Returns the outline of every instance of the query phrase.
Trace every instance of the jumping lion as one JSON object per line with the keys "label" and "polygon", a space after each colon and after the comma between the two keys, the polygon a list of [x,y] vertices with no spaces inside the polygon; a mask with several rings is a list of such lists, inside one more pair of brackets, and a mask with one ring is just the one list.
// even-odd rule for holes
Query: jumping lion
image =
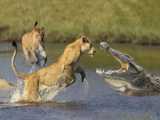
{"label": "jumping lion", "polygon": [[39,92],[39,91],[43,85],[44,86],[49,89],[50,88],[56,86],[60,87],[63,86],[68,87],[74,83],[75,81],[75,73],[77,73],[84,74],[84,73],[83,69],[79,66],[79,61],[81,57],[84,53],[87,53],[92,56],[95,54],[95,49],[93,46],[91,41],[85,36],[81,36],[81,37],[73,42],[66,46],[63,53],[56,62],[46,67],[42,68],[35,72],[31,73],[22,73],[17,71],[15,64],[15,57],[17,52],[17,48],[16,43],[13,43],[14,49],[15,47],[14,53],[12,57],[12,63],[11,63],[13,71],[17,77],[23,79],[24,81],[24,88],[23,93],[22,100],[32,102],[40,101],[41,99]]}
{"label": "jumping lion", "polygon": [[38,25],[38,21],[37,23],[36,21],[33,27],[31,32],[25,33],[22,37],[21,43],[22,45],[22,49],[26,60],[33,65],[34,64],[38,65],[39,66],[44,66],[46,64],[47,58],[47,57],[44,46],[44,37],[45,35],[44,28],[41,28],[36,25]]}

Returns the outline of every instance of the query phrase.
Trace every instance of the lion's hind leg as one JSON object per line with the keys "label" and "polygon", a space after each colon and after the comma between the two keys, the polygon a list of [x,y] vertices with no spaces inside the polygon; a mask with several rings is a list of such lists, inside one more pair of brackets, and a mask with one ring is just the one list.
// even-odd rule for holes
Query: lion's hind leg
{"label": "lion's hind leg", "polygon": [[31,102],[35,102],[40,101],[41,97],[40,99],[39,90],[39,81],[40,80],[36,79],[32,78],[34,79],[29,79],[25,80],[24,88],[23,93],[23,99],[26,101]]}

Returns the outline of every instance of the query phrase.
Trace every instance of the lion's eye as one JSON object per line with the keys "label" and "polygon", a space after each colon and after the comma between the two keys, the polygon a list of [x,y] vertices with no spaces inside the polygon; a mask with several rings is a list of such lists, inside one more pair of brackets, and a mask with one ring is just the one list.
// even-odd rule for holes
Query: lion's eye
{"label": "lion's eye", "polygon": [[88,39],[84,38],[83,39],[84,44],[85,43],[89,43]]}

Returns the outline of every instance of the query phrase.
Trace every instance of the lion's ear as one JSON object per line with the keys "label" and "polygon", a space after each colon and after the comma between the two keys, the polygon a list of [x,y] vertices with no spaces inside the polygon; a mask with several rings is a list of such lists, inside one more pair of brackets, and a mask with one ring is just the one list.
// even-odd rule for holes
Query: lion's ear
{"label": "lion's ear", "polygon": [[39,22],[35,21],[34,26],[35,27],[39,24],[37,23]]}

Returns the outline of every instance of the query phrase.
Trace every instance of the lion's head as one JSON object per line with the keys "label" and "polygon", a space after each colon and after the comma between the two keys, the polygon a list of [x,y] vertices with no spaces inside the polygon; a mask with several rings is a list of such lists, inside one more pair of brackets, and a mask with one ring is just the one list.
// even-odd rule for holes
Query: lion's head
{"label": "lion's head", "polygon": [[86,52],[91,56],[93,56],[94,55],[96,51],[92,44],[92,42],[89,38],[85,36],[81,36],[79,40],[80,40],[81,44],[81,51],[82,53],[86,53]]}
{"label": "lion's head", "polygon": [[40,42],[44,42],[45,32],[44,27],[38,27],[38,22],[35,22],[32,32],[33,35],[35,39],[36,39]]}

